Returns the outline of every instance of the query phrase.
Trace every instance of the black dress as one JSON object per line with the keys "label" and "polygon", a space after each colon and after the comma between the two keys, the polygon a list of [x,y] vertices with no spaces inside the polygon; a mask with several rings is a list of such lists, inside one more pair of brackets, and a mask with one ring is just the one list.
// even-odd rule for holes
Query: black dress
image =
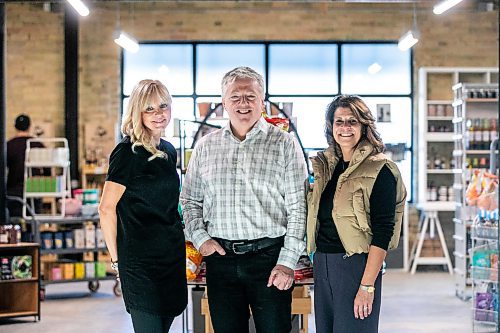
{"label": "black dress", "polygon": [[[10,196],[23,197],[24,183],[25,154],[28,140],[34,138],[30,136],[22,136],[13,138],[7,142],[7,166],[8,170],[6,192]],[[10,216],[22,216],[22,204],[15,201],[8,201],[8,205]],[[50,175],[50,170],[36,169],[31,169],[34,176],[46,174]],[[44,148],[43,144],[35,141],[30,144],[30,148]],[[35,202],[35,209],[38,213],[40,210],[41,201],[37,199]]]}
{"label": "black dress", "polygon": [[126,310],[135,309],[161,316],[178,316],[187,306],[187,289],[185,265],[185,240],[178,208],[180,182],[176,170],[176,149],[169,143],[162,139],[158,148],[168,154],[168,159],[158,158],[148,161],[151,154],[142,147],[136,147],[133,153],[130,138],[126,137],[115,147],[111,155],[107,180],[124,185],[126,189],[117,206],[117,245],[120,277]]}

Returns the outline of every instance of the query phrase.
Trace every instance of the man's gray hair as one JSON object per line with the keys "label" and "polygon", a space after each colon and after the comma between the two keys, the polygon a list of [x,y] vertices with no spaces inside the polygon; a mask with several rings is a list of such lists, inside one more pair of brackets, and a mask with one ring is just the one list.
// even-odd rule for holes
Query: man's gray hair
{"label": "man's gray hair", "polygon": [[238,79],[252,79],[256,81],[261,88],[262,96],[264,97],[265,92],[263,76],[251,68],[249,67],[240,66],[235,68],[231,70],[225,74],[222,80],[221,86],[222,90],[222,96],[224,96],[228,85],[232,83]]}

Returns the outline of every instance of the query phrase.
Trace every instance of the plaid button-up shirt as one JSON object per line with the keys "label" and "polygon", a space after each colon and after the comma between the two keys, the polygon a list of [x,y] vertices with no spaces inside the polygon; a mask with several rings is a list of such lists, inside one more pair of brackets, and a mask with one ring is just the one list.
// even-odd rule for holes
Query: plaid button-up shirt
{"label": "plaid button-up shirt", "polygon": [[232,134],[229,123],[225,127],[207,135],[198,142],[192,154],[184,182],[180,198],[183,210],[186,237],[198,248],[206,241],[213,237],[231,240],[251,240],[266,237],[276,238],[285,235],[285,240],[277,263],[294,269],[300,255],[305,247],[306,194],[307,174],[306,165],[299,144],[293,136],[269,124],[262,117],[247,134],[245,140],[241,141]]}

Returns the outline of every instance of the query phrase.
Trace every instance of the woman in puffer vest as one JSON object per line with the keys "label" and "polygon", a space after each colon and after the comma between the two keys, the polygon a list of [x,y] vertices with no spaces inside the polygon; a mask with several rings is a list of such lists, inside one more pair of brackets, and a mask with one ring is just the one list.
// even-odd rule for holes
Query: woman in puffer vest
{"label": "woman in puffer vest", "polygon": [[343,333],[367,333],[378,332],[378,326],[381,301],[381,268],[388,249],[397,247],[400,233],[406,195],[406,191],[399,170],[393,161],[383,154],[384,145],[375,127],[375,120],[371,112],[362,99],[356,96],[339,95],[327,107],[325,133],[329,147],[311,159],[314,172],[314,184],[308,196],[307,242],[309,254],[314,252],[315,311],[316,329],[318,333],[328,332]]}

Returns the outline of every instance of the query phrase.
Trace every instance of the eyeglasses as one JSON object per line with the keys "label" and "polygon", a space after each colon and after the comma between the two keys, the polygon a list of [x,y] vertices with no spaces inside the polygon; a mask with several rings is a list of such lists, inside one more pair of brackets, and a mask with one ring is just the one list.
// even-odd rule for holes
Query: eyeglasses
{"label": "eyeglasses", "polygon": [[339,127],[343,126],[347,127],[347,126],[351,127],[355,127],[359,125],[360,123],[357,119],[353,118],[348,119],[344,120],[340,119],[336,119],[334,122],[334,126]]}
{"label": "eyeglasses", "polygon": [[142,112],[149,115],[151,115],[155,114],[159,112],[161,113],[166,112],[170,109],[170,105],[167,103],[162,103],[156,108],[150,105],[146,106],[146,109]]}

